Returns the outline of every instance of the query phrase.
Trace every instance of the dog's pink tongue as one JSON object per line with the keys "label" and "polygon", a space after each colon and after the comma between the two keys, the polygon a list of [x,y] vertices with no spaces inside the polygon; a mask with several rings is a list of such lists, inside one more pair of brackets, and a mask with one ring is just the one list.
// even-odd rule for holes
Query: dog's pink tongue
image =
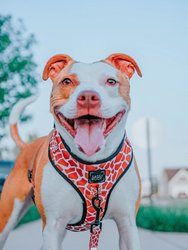
{"label": "dog's pink tongue", "polygon": [[86,120],[76,120],[76,127],[77,127],[76,131],[75,142],[83,151],[86,155],[91,156],[95,153],[100,149],[104,142],[104,138],[102,128],[102,120],[97,120],[91,121],[84,119]]}

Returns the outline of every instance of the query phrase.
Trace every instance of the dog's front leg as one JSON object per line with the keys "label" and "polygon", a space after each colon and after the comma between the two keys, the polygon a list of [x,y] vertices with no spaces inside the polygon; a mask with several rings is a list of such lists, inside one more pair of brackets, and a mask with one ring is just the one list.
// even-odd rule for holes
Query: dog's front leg
{"label": "dog's front leg", "polygon": [[117,225],[119,233],[119,244],[120,250],[141,250],[140,243],[137,226],[136,227],[135,217],[134,215],[130,216],[116,219],[115,221]]}
{"label": "dog's front leg", "polygon": [[65,228],[67,224],[68,223],[66,223],[60,219],[55,220],[49,221],[48,221],[46,225],[45,226],[43,233],[43,239],[42,250],[60,250],[61,248],[62,242],[64,238],[66,233],[66,229]]}

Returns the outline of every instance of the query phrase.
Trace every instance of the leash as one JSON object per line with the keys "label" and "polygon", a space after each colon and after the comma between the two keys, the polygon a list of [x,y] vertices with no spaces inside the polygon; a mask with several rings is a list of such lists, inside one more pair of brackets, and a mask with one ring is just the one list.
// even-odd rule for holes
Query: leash
{"label": "leash", "polygon": [[102,222],[100,220],[100,212],[103,210],[101,206],[101,200],[99,196],[98,190],[98,186],[96,196],[95,195],[92,199],[92,205],[96,211],[96,217],[95,222],[91,223],[90,234],[89,250],[97,250],[98,248],[100,234],[102,230]]}

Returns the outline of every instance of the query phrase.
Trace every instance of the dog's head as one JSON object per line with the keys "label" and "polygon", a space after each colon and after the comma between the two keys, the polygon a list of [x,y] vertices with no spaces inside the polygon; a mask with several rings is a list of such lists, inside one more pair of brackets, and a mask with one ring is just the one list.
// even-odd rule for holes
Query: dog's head
{"label": "dog's head", "polygon": [[54,117],[56,126],[64,139],[73,152],[80,157],[91,161],[106,157],[115,151],[122,139],[125,132],[125,124],[128,112],[131,104],[130,95],[130,85],[129,81],[136,69],[139,76],[143,76],[136,62],[130,57],[124,54],[113,54],[104,60],[90,64],[81,63],[75,61],[68,55],[56,55],[49,59],[44,69],[43,75],[43,79],[46,80],[50,77],[53,83],[50,106],[50,110]]}

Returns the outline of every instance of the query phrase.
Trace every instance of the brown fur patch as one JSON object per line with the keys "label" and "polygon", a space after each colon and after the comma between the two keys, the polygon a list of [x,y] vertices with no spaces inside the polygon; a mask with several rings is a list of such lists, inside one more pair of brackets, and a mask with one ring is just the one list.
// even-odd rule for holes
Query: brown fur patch
{"label": "brown fur patch", "polygon": [[126,101],[129,106],[129,109],[131,105],[130,90],[130,84],[129,80],[126,75],[121,72],[118,72],[119,84],[119,92],[120,96],[122,96],[125,101]]}
{"label": "brown fur patch", "polygon": [[28,169],[34,164],[36,155],[41,146],[45,139],[45,137],[43,137],[36,140],[30,144],[25,146],[18,157],[13,168],[13,169],[7,178],[3,188],[3,190],[0,201],[0,232],[2,232],[11,216],[13,210],[15,199],[17,199],[21,201],[25,201],[26,199],[30,194],[32,187],[31,183],[28,180]]}
{"label": "brown fur patch", "polygon": [[[53,86],[50,99],[50,110],[51,112],[54,116],[56,118],[55,112],[54,112],[56,108],[61,106],[63,105],[69,100],[70,96],[74,91],[77,86],[78,86],[79,82],[76,75],[74,74],[69,74],[68,72],[68,68],[65,69],[67,70],[62,70],[62,71],[58,76],[54,82],[53,80]],[[66,78],[69,78],[72,82],[72,84],[68,85],[63,85],[62,81]]]}
{"label": "brown fur patch", "polygon": [[137,163],[134,157],[134,162],[135,168],[137,175],[139,183],[139,193],[136,204],[135,209],[135,217],[137,214],[138,210],[140,206],[141,200],[141,193],[142,189],[141,178],[139,172]]}
{"label": "brown fur patch", "polygon": [[45,226],[46,222],[46,218],[44,208],[42,202],[41,191],[41,187],[43,174],[44,168],[48,162],[49,161],[48,156],[48,147],[52,132],[46,138],[43,144],[41,145],[40,150],[35,160],[35,166],[33,174],[34,175],[35,189],[35,202],[41,216],[43,224],[43,229]]}
{"label": "brown fur patch", "polygon": [[24,148],[25,144],[26,145],[21,138],[18,132],[17,124],[15,123],[16,124],[11,124],[10,126],[10,130],[12,138],[13,138],[16,143],[16,144],[20,149]]}

